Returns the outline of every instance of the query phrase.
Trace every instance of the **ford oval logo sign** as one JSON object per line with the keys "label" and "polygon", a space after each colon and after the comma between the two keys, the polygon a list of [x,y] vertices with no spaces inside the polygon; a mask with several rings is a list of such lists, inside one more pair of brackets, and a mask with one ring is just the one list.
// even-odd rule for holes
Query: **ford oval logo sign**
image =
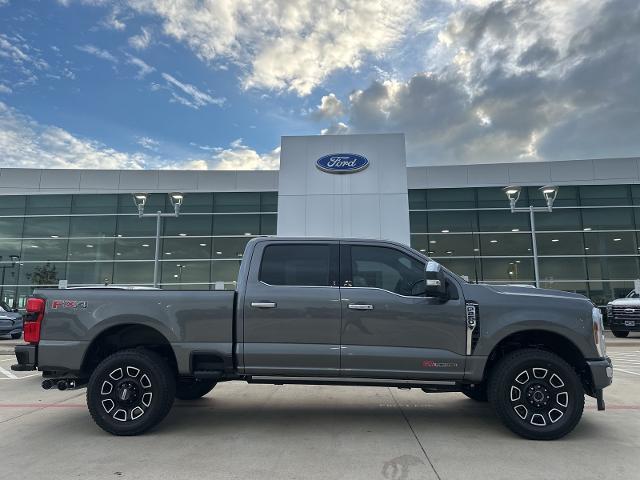
{"label": "ford oval logo sign", "polygon": [[324,172],[337,174],[354,173],[363,170],[368,167],[369,163],[368,159],[362,155],[347,153],[336,153],[323,156],[316,161],[316,166]]}

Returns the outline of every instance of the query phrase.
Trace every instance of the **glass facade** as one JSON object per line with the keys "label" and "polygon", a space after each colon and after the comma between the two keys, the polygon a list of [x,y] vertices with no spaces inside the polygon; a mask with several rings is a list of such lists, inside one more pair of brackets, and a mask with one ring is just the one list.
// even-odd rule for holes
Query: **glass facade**
{"label": "glass facade", "polygon": [[[561,186],[552,211],[535,213],[535,222],[541,286],[580,293],[588,296],[599,305],[626,294],[634,287],[634,279],[639,279],[640,185],[605,185],[601,186]],[[501,188],[449,189],[409,190],[409,198],[412,247],[424,252],[457,273],[468,277],[470,281],[479,281],[487,283],[535,283],[531,228],[528,213],[511,213],[506,197]],[[545,206],[545,202],[537,187],[522,188],[518,206]]]}
{"label": "glass facade", "polygon": [[[67,280],[69,286],[100,284],[153,285],[156,224],[156,218],[139,218],[131,194],[84,194],[76,195],[0,196],[0,253],[1,299],[22,309],[27,297],[35,286],[57,286],[59,280]],[[233,192],[229,193],[187,193],[180,217],[163,219],[160,243],[160,282],[163,289],[212,289],[221,281],[226,289],[234,288],[239,265],[246,243],[255,236],[276,234],[277,192]],[[145,209],[145,213],[174,211],[166,194],[150,194]],[[20,257],[13,263],[11,256]]]}
{"label": "glass facade", "polygon": [[[156,218],[140,219],[130,194],[83,194],[79,195],[10,195],[0,197],[0,299],[21,308],[35,286],[57,286],[59,280],[67,280],[70,286],[100,284],[153,285]],[[561,186],[552,213],[540,212],[535,215],[541,286],[585,294],[600,305],[631,290],[635,279],[640,278],[640,185],[606,185],[602,186]],[[473,281],[492,283],[535,283],[531,228],[528,213],[511,213],[501,188],[462,188],[409,190],[411,245]],[[161,236],[160,282],[163,289],[213,289],[217,287],[233,288],[244,248],[249,239],[262,235],[275,235],[277,220],[277,191],[265,192],[187,193],[180,217],[163,219]],[[173,211],[167,194],[150,194],[144,213]],[[544,200],[536,187],[523,188],[518,206],[544,206]],[[12,263],[12,255],[20,258]]]}

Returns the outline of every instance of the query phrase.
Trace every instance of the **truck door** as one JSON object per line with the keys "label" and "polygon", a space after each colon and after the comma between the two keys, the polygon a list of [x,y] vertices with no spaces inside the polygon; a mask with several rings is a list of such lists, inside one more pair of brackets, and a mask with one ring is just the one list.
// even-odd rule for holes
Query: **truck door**
{"label": "truck door", "polygon": [[244,359],[245,373],[257,375],[339,375],[339,346],[341,312],[339,286],[339,242],[318,241],[288,242],[275,241],[259,243],[253,253],[244,302]]}
{"label": "truck door", "polygon": [[447,301],[424,297],[424,261],[418,256],[394,246],[374,246],[355,242],[341,245],[341,293],[342,315],[341,340],[341,375],[347,377],[398,378],[432,380],[462,378],[464,373],[466,338],[465,304],[460,289],[452,278],[450,287],[450,297]]}

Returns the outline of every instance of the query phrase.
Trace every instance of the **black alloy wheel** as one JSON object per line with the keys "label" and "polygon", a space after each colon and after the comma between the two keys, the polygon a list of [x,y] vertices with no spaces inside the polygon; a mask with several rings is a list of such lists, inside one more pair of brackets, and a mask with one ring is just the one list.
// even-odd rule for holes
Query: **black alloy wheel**
{"label": "black alloy wheel", "polygon": [[562,437],[574,429],[582,416],[584,405],[584,391],[578,375],[572,367],[560,357],[548,351],[532,349],[525,349],[506,355],[495,368],[491,377],[488,390],[489,398],[499,417],[508,428],[525,438],[539,440],[550,440]]}
{"label": "black alloy wheel", "polygon": [[136,435],[142,433],[156,425],[166,416],[172,406],[175,395],[175,375],[163,358],[151,351],[139,349],[121,351],[111,355],[101,362],[91,375],[87,388],[87,402],[92,418],[104,430],[115,435]]}

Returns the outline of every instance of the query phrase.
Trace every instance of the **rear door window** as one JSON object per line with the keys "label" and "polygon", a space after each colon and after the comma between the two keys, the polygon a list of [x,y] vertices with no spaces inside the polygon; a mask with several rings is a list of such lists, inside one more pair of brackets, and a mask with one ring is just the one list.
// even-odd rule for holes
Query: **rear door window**
{"label": "rear door window", "polygon": [[281,245],[270,245],[265,248],[260,269],[259,280],[270,285],[309,286],[332,286],[336,284],[331,266],[335,262],[332,252],[337,252],[337,245],[321,244],[283,244]]}

